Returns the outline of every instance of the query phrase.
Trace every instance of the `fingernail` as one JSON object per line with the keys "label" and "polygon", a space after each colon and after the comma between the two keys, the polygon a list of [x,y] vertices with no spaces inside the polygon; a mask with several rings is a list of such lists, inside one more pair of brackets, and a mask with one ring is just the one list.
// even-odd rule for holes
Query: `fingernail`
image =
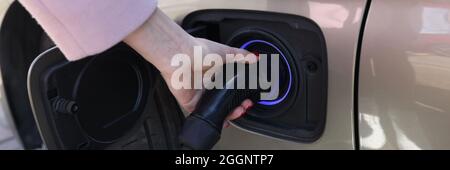
{"label": "fingernail", "polygon": [[224,128],[228,128],[230,125],[230,123],[229,122],[225,122],[223,126]]}
{"label": "fingernail", "polygon": [[250,52],[255,55],[257,60],[259,60],[260,54],[258,51],[252,51],[254,52]]}

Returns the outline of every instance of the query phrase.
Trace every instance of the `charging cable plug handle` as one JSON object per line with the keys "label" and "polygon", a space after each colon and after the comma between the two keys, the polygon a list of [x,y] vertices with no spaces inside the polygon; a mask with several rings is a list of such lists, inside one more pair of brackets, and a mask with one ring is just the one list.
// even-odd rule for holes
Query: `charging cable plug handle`
{"label": "charging cable plug handle", "polygon": [[[219,141],[224,121],[229,114],[245,100],[249,98],[255,101],[254,98],[258,94],[258,90],[254,89],[235,89],[226,88],[222,89],[214,89],[205,91],[196,108],[186,119],[179,137],[183,149],[196,150],[207,150],[212,149],[215,144]],[[237,76],[236,76],[227,82],[227,84],[235,83]]]}

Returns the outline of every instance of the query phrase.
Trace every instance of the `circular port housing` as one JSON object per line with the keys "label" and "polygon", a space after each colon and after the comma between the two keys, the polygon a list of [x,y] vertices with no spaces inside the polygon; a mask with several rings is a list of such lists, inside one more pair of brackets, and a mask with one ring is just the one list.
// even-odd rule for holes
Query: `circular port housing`
{"label": "circular port housing", "polygon": [[253,40],[249,41],[240,47],[240,48],[249,50],[258,54],[264,54],[268,55],[269,61],[274,56],[269,56],[274,54],[279,56],[282,63],[280,63],[279,77],[279,81],[274,88],[281,88],[280,92],[277,98],[273,100],[260,100],[257,104],[268,106],[273,106],[278,104],[282,102],[286,99],[290,92],[292,85],[292,70],[286,57],[284,53],[276,46],[274,44],[267,41],[257,39],[259,40]]}
{"label": "circular port housing", "polygon": [[[282,42],[270,34],[261,30],[255,30],[250,29],[239,32],[232,37],[228,43],[229,45],[242,48],[257,54],[267,54],[268,63],[268,73],[267,73],[269,81],[273,81],[270,75],[270,62],[274,55],[279,55],[279,82],[275,82],[276,86],[271,88],[279,88],[278,93],[274,100],[260,100],[256,105],[249,113],[251,115],[257,117],[274,117],[284,113],[295,102],[296,98],[299,93],[300,77],[296,68],[297,68],[295,64],[294,59],[288,49],[284,46]],[[268,89],[262,92],[269,92],[272,90]],[[273,94],[269,94],[269,96]]]}

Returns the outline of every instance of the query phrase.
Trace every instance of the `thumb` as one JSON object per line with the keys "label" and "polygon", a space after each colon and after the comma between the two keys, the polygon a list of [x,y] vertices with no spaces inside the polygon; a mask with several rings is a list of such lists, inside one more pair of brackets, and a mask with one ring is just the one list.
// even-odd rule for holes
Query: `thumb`
{"label": "thumb", "polygon": [[257,55],[244,49],[236,48],[232,47],[228,47],[229,49],[225,51],[229,51],[228,52],[225,56],[226,57],[225,60],[227,64],[232,63],[251,64],[258,62],[259,58]]}
{"label": "thumb", "polygon": [[228,45],[223,44],[204,39],[197,39],[207,47],[209,52],[214,52],[220,55],[221,56],[223,61],[225,61],[224,64],[235,63],[252,64],[257,62],[259,58],[258,57],[258,56],[244,49],[237,48],[228,46]]}

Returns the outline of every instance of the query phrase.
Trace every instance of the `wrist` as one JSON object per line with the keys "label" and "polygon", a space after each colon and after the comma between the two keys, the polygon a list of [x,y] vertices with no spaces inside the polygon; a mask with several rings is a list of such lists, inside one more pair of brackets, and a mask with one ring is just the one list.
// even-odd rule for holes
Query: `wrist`
{"label": "wrist", "polygon": [[134,49],[157,68],[162,74],[169,74],[177,68],[171,68],[171,60],[174,55],[181,53],[191,55],[193,52],[193,46],[197,45],[197,39],[185,32],[184,30],[157,8],[151,17],[139,28],[124,39],[124,42]]}

